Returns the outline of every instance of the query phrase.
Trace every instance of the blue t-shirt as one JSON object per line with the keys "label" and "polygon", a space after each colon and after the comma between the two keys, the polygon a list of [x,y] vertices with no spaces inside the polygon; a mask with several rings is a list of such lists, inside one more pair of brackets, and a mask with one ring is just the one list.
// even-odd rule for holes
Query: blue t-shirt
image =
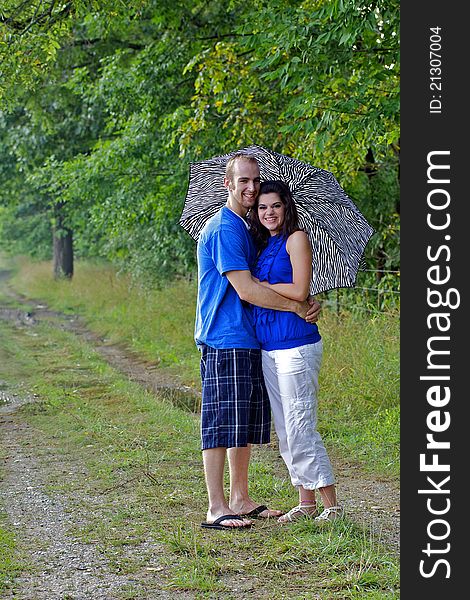
{"label": "blue t-shirt", "polygon": [[197,247],[198,269],[198,291],[195,326],[195,340],[197,345],[205,344],[218,349],[243,348],[260,348],[253,326],[250,305],[242,301],[228,280],[225,274],[229,271],[252,270],[256,257],[256,251],[250,233],[242,218],[226,207],[224,207],[209,220],[200,235]]}
{"label": "blue t-shirt", "polygon": [[[285,349],[318,342],[321,338],[316,324],[308,323],[295,313],[262,308],[257,306],[253,306],[253,315],[256,334],[262,349],[269,350]],[[286,249],[286,238],[276,235],[269,238],[267,247],[262,251],[252,273],[261,281],[267,281],[271,284],[282,283],[293,283],[293,270],[289,255]]]}

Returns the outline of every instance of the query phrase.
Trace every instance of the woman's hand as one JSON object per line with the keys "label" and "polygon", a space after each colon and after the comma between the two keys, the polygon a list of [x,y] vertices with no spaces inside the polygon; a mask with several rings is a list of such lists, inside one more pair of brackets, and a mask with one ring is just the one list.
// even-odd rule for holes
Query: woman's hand
{"label": "woman's hand", "polygon": [[308,323],[317,323],[321,309],[321,305],[313,296],[309,296],[307,300],[310,307],[305,318]]}

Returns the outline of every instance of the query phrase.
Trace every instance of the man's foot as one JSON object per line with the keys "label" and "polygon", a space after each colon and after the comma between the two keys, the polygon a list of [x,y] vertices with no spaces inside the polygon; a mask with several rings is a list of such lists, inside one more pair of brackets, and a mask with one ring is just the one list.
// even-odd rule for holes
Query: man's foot
{"label": "man's foot", "polygon": [[206,521],[200,524],[201,526],[206,527],[213,525],[219,525],[219,527],[212,527],[221,529],[238,528],[248,527],[252,525],[252,521],[236,513],[230,508],[227,506],[212,510],[209,509],[206,515]]}
{"label": "man's foot", "polygon": [[228,515],[223,515],[217,518],[211,522],[206,521],[201,523],[201,527],[204,528],[222,530],[232,529],[233,530],[245,529],[251,527],[252,523],[251,521],[242,517],[238,515],[226,514]]}
{"label": "man's foot", "polygon": [[283,513],[283,511],[271,509],[264,505],[259,505],[252,501],[253,500],[249,500],[244,502],[240,505],[234,505],[230,508],[239,514],[244,517],[255,518],[272,518],[281,516]]}
{"label": "man's foot", "polygon": [[280,517],[278,520],[279,523],[287,523],[291,522],[296,521],[303,518],[312,518],[316,515],[317,509],[316,504],[299,504],[288,512]]}

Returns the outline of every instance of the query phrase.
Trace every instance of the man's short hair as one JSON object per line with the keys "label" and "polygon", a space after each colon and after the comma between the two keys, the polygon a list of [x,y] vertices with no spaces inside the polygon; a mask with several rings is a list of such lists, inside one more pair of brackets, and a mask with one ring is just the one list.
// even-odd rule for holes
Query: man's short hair
{"label": "man's short hair", "polygon": [[254,156],[250,154],[243,152],[237,152],[228,159],[226,166],[226,170],[225,175],[228,180],[232,181],[233,176],[235,163],[240,160],[246,160],[250,162],[256,163],[258,166],[258,162]]}

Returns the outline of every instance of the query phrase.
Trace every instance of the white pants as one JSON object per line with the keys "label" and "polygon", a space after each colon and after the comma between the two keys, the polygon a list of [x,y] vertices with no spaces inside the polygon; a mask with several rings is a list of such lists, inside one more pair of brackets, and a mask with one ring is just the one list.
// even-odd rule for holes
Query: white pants
{"label": "white pants", "polygon": [[334,477],[330,461],[320,435],[317,431],[317,404],[318,378],[322,357],[323,347],[321,339],[319,342],[290,349],[262,351],[263,372],[271,406],[276,433],[279,441],[280,454],[285,462],[293,485],[312,490],[334,484]]}

